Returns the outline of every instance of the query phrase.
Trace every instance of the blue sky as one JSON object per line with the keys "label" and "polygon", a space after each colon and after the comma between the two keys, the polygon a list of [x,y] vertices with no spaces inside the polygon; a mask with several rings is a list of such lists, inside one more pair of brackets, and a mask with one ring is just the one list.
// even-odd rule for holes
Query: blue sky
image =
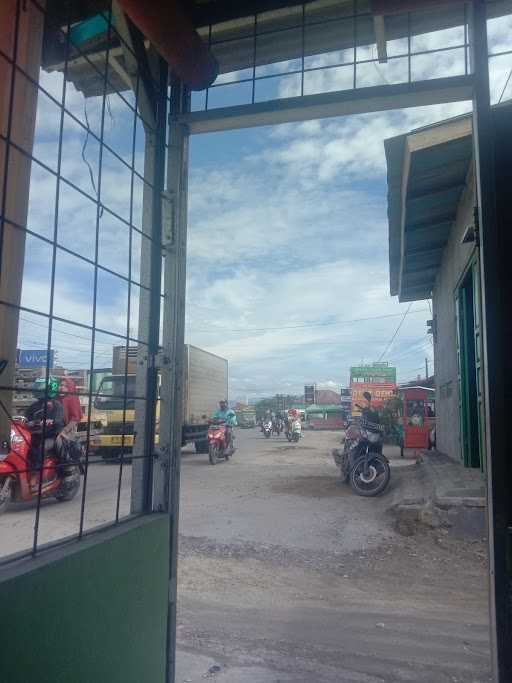
{"label": "blue sky", "polygon": [[[379,359],[407,307],[389,296],[387,233],[386,174],[383,139],[470,109],[467,103],[195,136],[191,139],[189,213],[187,341],[220,354],[230,361],[230,398],[254,397],[279,392],[301,392],[304,383],[347,384],[350,365]],[[127,325],[127,286],[115,273],[127,274],[129,244],[127,227],[106,209],[100,220],[99,261],[115,272],[98,277],[98,326],[124,335]],[[79,322],[91,323],[93,267],[58,249],[55,313]],[[430,316],[427,302],[415,302],[384,359],[397,366],[400,381],[412,379],[423,372],[425,356],[432,360],[432,346],[424,325]],[[92,202],[67,186],[61,185],[58,243],[90,259],[94,256],[96,208]],[[52,248],[34,236],[27,240],[22,304],[48,313]],[[55,178],[37,164],[33,164],[28,226],[39,235],[51,237],[54,223]],[[101,201],[128,221],[129,217],[130,174],[114,156],[105,152]],[[44,94],[39,99],[34,155],[52,168],[56,168],[59,110]],[[66,116],[63,173],[90,195],[96,194],[81,152],[86,132]],[[105,124],[106,141],[129,162],[134,114],[120,96],[111,96]],[[62,364],[72,367],[88,367],[90,334],[77,326],[55,323],[54,344]],[[46,346],[46,319],[23,312],[18,345],[26,349]],[[340,89],[344,76],[335,70],[314,72],[318,81],[307,83],[311,91]],[[258,86],[258,97],[295,95],[296,82],[281,79]],[[501,92],[511,66],[509,57],[491,63],[493,99]],[[452,61],[422,63],[423,74],[458,73],[461,56],[454,53]],[[94,363],[98,368],[109,364],[115,337],[100,333]],[[491,43],[496,51],[510,44],[510,21],[491,24]],[[390,64],[362,75],[372,85],[375,79],[400,80],[402,64]],[[85,123],[84,97],[69,85],[65,105]],[[59,99],[62,94],[62,76],[42,73],[40,83]],[[97,185],[99,147],[90,135],[85,153]],[[142,228],[142,183],[135,179],[133,223]],[[86,106],[90,128],[99,132],[99,99],[89,99]],[[139,278],[141,236],[135,232],[132,247],[132,277]],[[142,174],[144,138],[141,122],[137,122],[135,165]],[[130,332],[136,335],[140,295],[133,287]],[[451,35],[424,37],[422,48],[453,40]],[[214,94],[218,104],[235,102],[234,88],[226,95],[220,87]],[[123,97],[133,104],[133,96],[126,92]]]}

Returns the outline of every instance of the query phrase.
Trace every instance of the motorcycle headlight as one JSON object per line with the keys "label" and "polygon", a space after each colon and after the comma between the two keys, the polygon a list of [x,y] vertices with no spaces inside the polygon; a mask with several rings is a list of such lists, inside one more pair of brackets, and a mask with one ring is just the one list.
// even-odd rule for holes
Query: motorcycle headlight
{"label": "motorcycle headlight", "polygon": [[[11,428],[10,440],[11,448],[15,453],[20,454],[22,446],[24,442],[24,438],[15,430]],[[5,459],[3,456],[1,459]],[[7,454],[4,456],[7,457]]]}

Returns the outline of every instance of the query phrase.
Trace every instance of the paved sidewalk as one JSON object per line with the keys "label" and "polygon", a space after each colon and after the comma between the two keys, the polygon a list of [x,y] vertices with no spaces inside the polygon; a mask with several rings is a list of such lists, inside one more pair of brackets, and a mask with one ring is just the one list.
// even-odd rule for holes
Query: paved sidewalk
{"label": "paved sidewalk", "polygon": [[437,451],[406,452],[404,457],[415,461],[415,467],[395,495],[390,510],[397,518],[397,530],[406,535],[410,535],[416,531],[416,527],[421,524],[434,528],[444,528],[457,538],[477,539],[486,537],[485,511],[486,507],[486,485],[482,474],[478,469],[468,468]]}

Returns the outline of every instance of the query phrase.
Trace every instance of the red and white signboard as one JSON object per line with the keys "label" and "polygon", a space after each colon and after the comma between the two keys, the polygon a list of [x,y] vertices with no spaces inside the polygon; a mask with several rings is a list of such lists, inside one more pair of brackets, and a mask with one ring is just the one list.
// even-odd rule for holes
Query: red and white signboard
{"label": "red and white signboard", "polygon": [[395,394],[397,386],[396,383],[391,382],[381,383],[375,383],[353,382],[351,385],[351,412],[353,416],[358,416],[362,412],[357,408],[356,404],[363,406],[367,405],[366,401],[363,395],[365,391],[372,395],[371,408],[378,408]]}

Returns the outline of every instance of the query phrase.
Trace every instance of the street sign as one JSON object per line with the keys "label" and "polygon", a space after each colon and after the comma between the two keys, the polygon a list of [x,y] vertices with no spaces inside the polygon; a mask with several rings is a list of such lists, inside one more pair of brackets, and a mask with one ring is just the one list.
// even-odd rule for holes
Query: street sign
{"label": "street sign", "polygon": [[305,385],[304,390],[305,404],[307,405],[311,405],[315,404],[315,386],[313,385]]}
{"label": "street sign", "polygon": [[[47,350],[33,350],[17,349],[17,363],[20,367],[27,368],[37,368],[46,367],[48,359],[48,354]],[[49,356],[49,367],[53,369],[54,359],[54,351],[50,349]]]}

